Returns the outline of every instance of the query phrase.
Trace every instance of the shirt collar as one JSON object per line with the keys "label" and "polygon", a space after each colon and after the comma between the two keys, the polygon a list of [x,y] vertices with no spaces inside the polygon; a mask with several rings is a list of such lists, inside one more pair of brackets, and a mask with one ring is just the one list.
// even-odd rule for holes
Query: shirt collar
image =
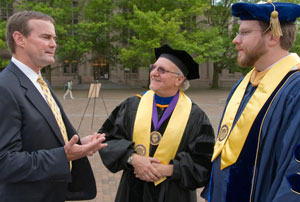
{"label": "shirt collar", "polygon": [[13,57],[12,56],[11,61],[28,77],[33,83],[37,82],[38,76],[42,76],[41,75],[40,71],[38,75],[34,70],[33,70],[29,67],[20,61]]}
{"label": "shirt collar", "polygon": [[[277,63],[290,55],[291,53],[288,54],[288,55],[282,58],[270,66],[263,71],[265,71],[270,69],[271,68]],[[297,70],[297,66],[295,66],[290,70]]]}
{"label": "shirt collar", "polygon": [[155,93],[154,99],[155,97],[155,101],[157,104],[164,105],[168,105],[172,100],[175,95],[170,97],[161,97],[156,94]]}

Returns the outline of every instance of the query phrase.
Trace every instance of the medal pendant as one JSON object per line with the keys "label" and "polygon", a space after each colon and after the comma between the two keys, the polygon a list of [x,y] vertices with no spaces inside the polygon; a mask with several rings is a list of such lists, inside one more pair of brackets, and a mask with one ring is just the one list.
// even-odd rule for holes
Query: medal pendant
{"label": "medal pendant", "polygon": [[150,134],[150,141],[151,145],[158,145],[160,143],[162,136],[160,132],[156,131],[152,131]]}

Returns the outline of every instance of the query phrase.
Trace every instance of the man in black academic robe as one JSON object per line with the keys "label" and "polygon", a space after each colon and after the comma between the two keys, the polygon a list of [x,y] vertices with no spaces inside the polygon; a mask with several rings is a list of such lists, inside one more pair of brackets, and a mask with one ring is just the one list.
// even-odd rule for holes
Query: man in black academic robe
{"label": "man in black academic robe", "polygon": [[[154,50],[157,60],[154,65],[150,65],[151,90],[136,96],[128,98],[115,108],[100,130],[101,132],[106,134],[106,142],[109,146],[99,151],[104,164],[110,171],[115,172],[123,170],[123,174],[120,183],[115,201],[119,202],[132,202],[136,201],[141,202],[162,202],[166,201],[193,202],[197,202],[196,191],[197,188],[205,186],[208,181],[210,176],[211,164],[210,160],[213,151],[214,139],[214,135],[212,127],[205,113],[180,90],[186,88],[189,79],[199,78],[198,65],[185,51],[175,50],[166,45]],[[174,153],[172,157],[166,159],[165,156]],[[175,135],[179,135],[178,139],[172,139]],[[142,128],[140,133],[136,132],[138,128]],[[172,145],[178,140],[177,146]],[[146,136],[145,140],[138,139]],[[162,124],[158,127],[156,122]],[[158,152],[165,154],[159,156]],[[142,104],[145,102],[149,101],[148,104]],[[150,109],[150,115],[149,113],[146,109]],[[166,132],[173,130],[175,132]],[[182,133],[176,132],[182,130]],[[177,103],[173,102],[178,99]]]}

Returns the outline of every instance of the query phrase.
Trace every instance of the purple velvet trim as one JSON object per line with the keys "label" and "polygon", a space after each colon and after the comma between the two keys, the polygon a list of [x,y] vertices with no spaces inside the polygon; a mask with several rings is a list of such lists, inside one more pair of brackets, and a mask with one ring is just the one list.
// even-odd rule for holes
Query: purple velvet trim
{"label": "purple velvet trim", "polygon": [[158,118],[156,102],[154,98],[153,104],[153,108],[152,119],[155,132],[156,131],[157,131],[165,120],[170,116],[174,109],[177,103],[179,96],[179,90],[175,96],[174,96],[172,100],[168,106],[166,110],[163,114],[159,122],[158,123]]}

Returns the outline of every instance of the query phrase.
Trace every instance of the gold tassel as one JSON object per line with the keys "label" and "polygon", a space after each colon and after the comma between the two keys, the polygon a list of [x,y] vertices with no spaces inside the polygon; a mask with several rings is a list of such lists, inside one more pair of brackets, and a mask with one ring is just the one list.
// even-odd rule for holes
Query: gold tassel
{"label": "gold tassel", "polygon": [[283,35],[280,24],[278,17],[278,13],[277,11],[273,11],[271,14],[270,21],[271,30],[274,37],[278,37],[283,36]]}
{"label": "gold tassel", "polygon": [[274,11],[271,13],[270,20],[270,24],[267,30],[270,28],[271,28],[272,34],[274,37],[278,37],[283,36],[282,30],[280,24],[280,23],[278,18],[279,14],[276,10],[276,9],[275,5],[274,5],[272,0],[268,0],[267,3],[269,3],[274,7]]}

